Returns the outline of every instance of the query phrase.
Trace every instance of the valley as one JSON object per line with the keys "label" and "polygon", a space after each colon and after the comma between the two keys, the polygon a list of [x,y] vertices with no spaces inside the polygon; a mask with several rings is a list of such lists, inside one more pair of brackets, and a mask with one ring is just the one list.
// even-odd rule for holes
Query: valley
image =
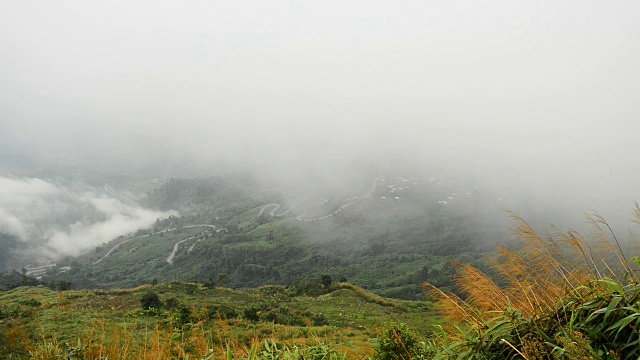
{"label": "valley", "polygon": [[[446,288],[450,287],[448,258],[468,259],[481,266],[481,259],[464,254],[491,251],[494,242],[508,242],[505,221],[500,220],[500,201],[488,202],[489,198],[473,185],[458,185],[442,178],[428,177],[379,176],[369,181],[363,176],[360,189],[337,193],[317,188],[312,192],[288,194],[259,190],[263,187],[249,176],[241,174],[203,179],[172,180],[150,193],[143,203],[163,211],[178,210],[181,216],[157,220],[151,229],[140,229],[134,234],[120,237],[81,256],[61,259],[52,264],[32,265],[26,268],[27,275],[36,277],[45,283],[55,280],[69,281],[77,288],[117,288],[141,286],[154,280],[162,282],[180,280],[211,281],[224,273],[228,278],[227,286],[249,288],[267,285],[289,285],[325,274],[344,279],[381,295],[417,300],[425,298],[420,286],[426,280]],[[481,223],[495,225],[476,228]],[[440,204],[446,198],[447,205]]]}

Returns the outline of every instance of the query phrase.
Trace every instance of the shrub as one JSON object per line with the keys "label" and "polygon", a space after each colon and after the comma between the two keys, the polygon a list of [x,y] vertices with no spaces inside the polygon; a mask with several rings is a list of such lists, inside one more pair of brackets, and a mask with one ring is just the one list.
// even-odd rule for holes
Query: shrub
{"label": "shrub", "polygon": [[403,360],[420,359],[425,358],[423,347],[418,341],[416,335],[403,323],[398,324],[391,324],[387,326],[379,340],[377,347],[375,349],[376,355],[376,359],[381,360]]}
{"label": "shrub", "polygon": [[328,290],[333,282],[332,278],[330,275],[324,274],[325,275],[321,275],[320,280],[324,288]]}
{"label": "shrub", "polygon": [[189,308],[184,304],[178,300],[172,297],[166,300],[164,307],[169,310],[173,317],[174,321],[175,321],[181,324],[186,324],[191,322],[191,312]]}
{"label": "shrub", "polygon": [[28,299],[26,300],[20,301],[21,304],[28,306],[35,307],[39,307],[42,305],[41,302],[35,299]]}
{"label": "shrub", "polygon": [[[346,360],[346,354],[341,354],[331,348],[327,345],[318,342],[317,345],[313,345],[304,347],[292,346],[292,347],[282,344],[278,344],[273,341],[270,342],[265,340],[262,351],[258,354],[259,343],[255,342],[249,351],[248,350],[249,355],[248,359],[263,359],[267,360],[272,359],[298,359],[321,360]],[[228,358],[232,358],[232,353],[228,351]]]}
{"label": "shrub", "polygon": [[207,311],[209,315],[209,319],[210,318],[233,319],[238,317],[237,311],[233,308],[228,306],[222,305],[213,305],[211,306],[207,306]]}
{"label": "shrub", "polygon": [[257,322],[260,318],[259,313],[260,309],[256,307],[248,307],[250,308],[245,308],[243,311],[244,318],[250,321]]}
{"label": "shrub", "polygon": [[148,310],[152,308],[156,309],[160,309],[163,305],[157,293],[154,292],[149,290],[144,293],[140,299],[140,303],[143,310]]}

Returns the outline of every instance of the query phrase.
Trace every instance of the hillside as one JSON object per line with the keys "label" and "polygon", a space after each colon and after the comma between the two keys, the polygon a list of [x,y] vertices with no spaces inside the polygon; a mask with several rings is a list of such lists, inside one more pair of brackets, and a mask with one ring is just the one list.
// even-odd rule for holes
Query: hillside
{"label": "hillside", "polygon": [[[237,356],[245,353],[252,345],[261,344],[266,340],[283,345],[303,347],[326,346],[350,358],[360,358],[364,355],[371,355],[385,324],[392,322],[404,322],[422,337],[432,332],[438,319],[430,309],[430,303],[383,299],[346,283],[332,285],[317,296],[307,296],[302,288],[284,287],[265,287],[248,291],[238,291],[225,288],[208,288],[196,283],[173,282],[154,286],[145,286],[127,290],[56,292],[43,287],[23,287],[0,293],[0,353],[11,358],[49,359],[58,356],[76,356],[80,358],[129,358],[144,359],[197,357],[213,353],[213,358],[219,358],[229,347]],[[157,295],[157,300],[149,301],[149,294]]]}
{"label": "hillside", "polygon": [[[515,217],[514,236],[521,243],[517,249],[500,246],[492,262],[490,275],[468,264],[452,262],[458,294],[445,292],[427,283],[430,301],[409,301],[384,298],[345,282],[335,283],[329,275],[297,282],[296,286],[270,286],[241,291],[216,286],[213,282],[175,282],[147,285],[127,290],[67,291],[56,292],[43,286],[18,288],[0,293],[0,352],[7,358],[49,359],[62,357],[75,358],[201,358],[272,359],[476,359],[630,359],[639,357],[638,336],[640,288],[638,277],[640,258],[627,259],[627,255],[636,253],[621,245],[604,218],[593,214],[588,218],[592,231],[587,238],[572,229],[543,239],[521,218]],[[636,205],[633,216],[636,224],[640,218],[640,205]],[[217,284],[226,283],[228,275],[220,275]],[[183,231],[195,231],[196,227],[183,227]]]}
{"label": "hillside", "polygon": [[214,281],[223,273],[226,277],[225,285],[236,288],[252,288],[270,284],[289,285],[325,274],[337,279],[343,278],[380,295],[408,299],[424,299],[421,283],[428,281],[446,289],[451,289],[449,257],[483,266],[476,253],[490,251],[496,242],[507,242],[505,218],[498,201],[471,185],[434,177],[383,176],[352,181],[351,189],[338,192],[333,188],[297,189],[285,194],[266,187],[247,175],[242,174],[200,179],[172,180],[150,193],[144,203],[162,210],[178,209],[181,218],[158,219],[154,228],[119,238],[85,255],[60,261],[52,268],[40,273],[27,269],[28,275],[41,276],[44,282],[61,280],[73,282],[75,288],[110,288],[133,287],[150,283],[155,279],[162,282],[180,280]]}

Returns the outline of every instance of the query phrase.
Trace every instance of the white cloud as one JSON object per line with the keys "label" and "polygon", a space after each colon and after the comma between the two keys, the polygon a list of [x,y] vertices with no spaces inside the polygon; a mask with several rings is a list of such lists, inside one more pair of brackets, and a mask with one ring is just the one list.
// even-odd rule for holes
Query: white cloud
{"label": "white cloud", "polygon": [[46,257],[56,257],[68,255],[75,255],[124,234],[152,225],[157,218],[177,215],[174,211],[165,212],[149,210],[117,198],[110,194],[96,194],[96,192],[78,192],[66,187],[35,178],[24,179],[0,177],[0,230],[13,234],[41,251],[47,251]]}

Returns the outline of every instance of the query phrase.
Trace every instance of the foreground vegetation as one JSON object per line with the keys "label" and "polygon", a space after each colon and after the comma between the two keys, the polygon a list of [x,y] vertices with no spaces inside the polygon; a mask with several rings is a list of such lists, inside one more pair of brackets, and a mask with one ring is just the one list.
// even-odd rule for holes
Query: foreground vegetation
{"label": "foreground vegetation", "polygon": [[230,354],[234,358],[257,358],[300,358],[349,359],[375,355],[375,349],[385,324],[395,321],[404,322],[421,337],[427,337],[439,319],[432,314],[430,303],[384,299],[347,283],[329,284],[320,296],[308,296],[303,288],[265,287],[250,291],[237,291],[226,288],[210,288],[194,283],[175,282],[156,285],[147,285],[129,290],[56,292],[44,287],[23,287],[0,293],[0,353],[4,358],[45,359],[63,358],[74,359],[106,359],[223,358]]}
{"label": "foreground vegetation", "polygon": [[[597,215],[587,217],[592,229],[591,238],[587,239],[575,231],[561,232],[556,230],[553,236],[541,237],[523,220],[516,217],[515,235],[526,243],[520,251],[499,246],[498,255],[493,261],[493,278],[468,265],[459,263],[456,282],[461,293],[460,297],[432,288],[432,294],[438,299],[443,314],[456,325],[430,340],[430,356],[436,359],[458,358],[497,359],[523,358],[530,359],[640,359],[640,285],[638,279],[640,260],[636,257],[628,262],[624,249],[606,221]],[[640,223],[640,208],[637,204],[634,212],[635,222]]]}

